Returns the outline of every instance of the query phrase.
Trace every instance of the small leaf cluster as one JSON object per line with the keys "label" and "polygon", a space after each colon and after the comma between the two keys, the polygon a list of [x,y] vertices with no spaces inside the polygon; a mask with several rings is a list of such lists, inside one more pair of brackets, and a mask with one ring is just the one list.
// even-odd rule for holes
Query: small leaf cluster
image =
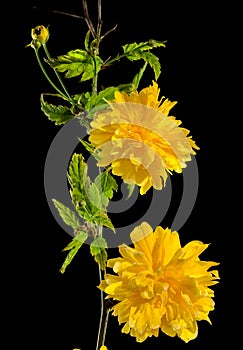
{"label": "small leaf cluster", "polygon": [[[61,125],[65,124],[74,117],[79,118],[81,125],[86,126],[85,118],[92,119],[94,111],[99,107],[103,108],[108,102],[114,99],[114,93],[117,91],[129,93],[138,87],[140,81],[145,70],[148,64],[153,69],[155,81],[161,75],[161,66],[158,57],[150,51],[159,47],[165,47],[165,41],[150,40],[146,42],[126,44],[122,47],[123,53],[117,55],[113,58],[109,58],[108,60],[104,60],[97,54],[98,50],[94,50],[94,40],[89,44],[89,30],[85,37],[84,48],[72,50],[63,55],[60,55],[54,58],[50,57],[44,60],[55,72],[63,74],[65,79],[78,78],[80,83],[92,80],[91,86],[94,87],[94,80],[97,80],[99,73],[103,70],[108,68],[121,60],[125,58],[131,61],[143,60],[144,64],[139,71],[129,83],[122,83],[117,86],[102,87],[98,92],[97,86],[89,91],[84,91],[80,93],[74,93],[70,96],[63,97],[63,95],[50,93],[42,93],[40,99],[41,109],[48,118],[57,125]],[[46,101],[49,96],[61,98],[64,103],[59,104]]]}
{"label": "small leaf cluster", "polygon": [[107,170],[97,175],[93,183],[88,175],[88,167],[81,154],[74,153],[70,162],[67,176],[70,186],[70,194],[74,208],[72,210],[53,198],[53,202],[64,222],[73,229],[74,237],[64,250],[69,252],[61,268],[60,272],[65,272],[66,267],[70,264],[72,260],[88,237],[92,237],[92,241],[90,247],[91,254],[103,270],[105,265],[107,256],[106,250],[107,244],[101,233],[103,226],[110,228],[115,233],[115,229],[107,213],[107,206],[114,193],[118,188],[117,182]]}

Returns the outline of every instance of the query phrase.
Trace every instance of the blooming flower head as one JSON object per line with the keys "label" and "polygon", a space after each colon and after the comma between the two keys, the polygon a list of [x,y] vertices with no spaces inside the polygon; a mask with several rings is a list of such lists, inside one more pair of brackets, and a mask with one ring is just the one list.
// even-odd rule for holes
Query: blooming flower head
{"label": "blooming flower head", "polygon": [[199,241],[192,241],[181,247],[178,233],[169,229],[164,229],[160,226],[156,227],[154,231],[148,223],[144,222],[132,231],[131,236],[134,247],[130,247],[124,244],[119,247],[121,257],[109,259],[107,264],[117,275],[106,274],[104,279],[98,287],[107,294],[107,298],[111,298],[117,302],[112,308],[113,315],[118,316],[119,324],[125,323],[122,329],[122,333],[128,333],[136,338],[136,342],[143,342],[146,338],[159,335],[160,330],[172,337],[177,336],[186,342],[196,338],[198,331],[197,321],[204,320],[211,322],[207,314],[214,309],[214,292],[210,287],[218,282],[218,270],[208,270],[219,263],[199,260],[199,255],[209,246]]}
{"label": "blooming flower head", "polygon": [[120,92],[116,91],[114,100],[109,103],[109,107],[96,113],[91,125],[89,140],[96,148],[100,150],[98,166],[106,166],[111,165],[113,174],[121,177],[125,183],[137,184],[140,188],[140,193],[145,194],[152,186],[156,189],[162,189],[166,182],[169,173],[176,172],[181,173],[182,169],[186,167],[186,162],[191,160],[191,155],[195,155],[195,149],[199,149],[189,134],[187,129],[180,127],[181,121],[177,120],[173,116],[169,116],[169,110],[178,102],[172,102],[167,99],[158,99],[160,91],[156,82],[150,86],[139,91],[134,91],[129,95],[124,92]]}

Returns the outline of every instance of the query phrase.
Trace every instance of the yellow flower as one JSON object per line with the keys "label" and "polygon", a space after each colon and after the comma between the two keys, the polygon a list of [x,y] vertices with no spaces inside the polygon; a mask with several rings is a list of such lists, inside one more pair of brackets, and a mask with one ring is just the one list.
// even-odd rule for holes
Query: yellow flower
{"label": "yellow flower", "polygon": [[34,42],[39,42],[37,43],[43,44],[47,42],[49,38],[49,31],[46,27],[42,25],[39,25],[37,26],[31,30],[31,35]]}
{"label": "yellow flower", "polygon": [[168,173],[176,172],[181,173],[182,169],[186,167],[186,162],[191,160],[191,155],[195,155],[195,149],[200,149],[192,139],[187,129],[180,127],[181,122],[174,117],[169,115],[170,109],[178,102],[172,102],[163,98],[159,100],[159,89],[157,83],[153,82],[154,83],[150,86],[139,91],[134,91],[129,95],[124,92],[115,91],[115,99],[109,103],[109,107],[96,113],[91,124],[89,140],[96,148],[100,150],[98,166],[106,166],[111,165],[113,174],[119,176],[127,183],[137,184],[140,188],[140,193],[145,194],[151,186],[158,190],[165,186]]}
{"label": "yellow flower", "polygon": [[211,267],[220,264],[215,262],[199,260],[199,255],[209,246],[199,241],[192,241],[181,247],[178,233],[158,226],[154,231],[148,223],[144,222],[132,231],[131,238],[134,244],[134,248],[123,244],[118,248],[122,257],[108,259],[108,267],[112,268],[116,275],[107,273],[98,288],[107,293],[106,297],[118,301],[112,308],[113,315],[118,316],[119,324],[125,323],[122,329],[122,333],[128,333],[136,338],[136,342],[143,342],[147,337],[158,336],[160,330],[172,337],[176,336],[187,342],[197,337],[198,331],[197,321],[204,320],[211,322],[208,316],[209,312],[214,309],[214,292],[209,287],[217,283],[219,278],[217,270],[208,271]]}
{"label": "yellow flower", "polygon": [[[108,348],[106,346],[102,345],[100,349],[101,350],[108,350]],[[81,350],[79,349],[75,349],[77,348],[73,349],[74,350]]]}

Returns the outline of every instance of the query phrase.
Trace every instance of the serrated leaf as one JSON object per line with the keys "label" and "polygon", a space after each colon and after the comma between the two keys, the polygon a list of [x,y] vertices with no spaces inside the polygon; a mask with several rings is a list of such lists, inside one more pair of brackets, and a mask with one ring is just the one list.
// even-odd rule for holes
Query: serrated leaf
{"label": "serrated leaf", "polygon": [[71,250],[78,247],[79,248],[81,247],[84,242],[87,238],[88,237],[88,233],[86,231],[80,230],[79,229],[78,233],[72,240],[72,241],[62,250],[65,251]]}
{"label": "serrated leaf", "polygon": [[94,253],[95,251],[95,249],[98,248],[108,248],[107,243],[104,237],[99,237],[101,236],[97,237],[93,240],[91,244],[92,250]]}
{"label": "serrated leaf", "polygon": [[98,225],[102,226],[106,226],[106,227],[111,229],[114,233],[115,231],[115,230],[114,226],[111,221],[107,214],[108,213],[104,211],[100,211],[96,213],[95,217],[95,221]]}
{"label": "serrated leaf", "polygon": [[90,33],[91,33],[89,29],[88,32],[86,34],[84,44],[86,52],[87,51],[89,51],[89,45],[90,37]]}
{"label": "serrated leaf", "polygon": [[56,58],[52,58],[46,61],[51,67],[58,71],[63,73],[66,72],[65,75],[66,78],[71,78],[81,76],[81,81],[89,80],[95,76],[100,70],[103,62],[99,56],[91,57],[87,51],[79,49],[75,50],[70,51],[65,55],[61,55]]}
{"label": "serrated leaf", "polygon": [[69,177],[68,175],[69,182],[72,188],[75,187],[79,188],[84,187],[84,182],[87,178],[87,166],[82,155],[80,154],[74,153],[72,156],[69,166]]}
{"label": "serrated leaf", "polygon": [[80,224],[80,222],[75,214],[71,209],[67,207],[63,204],[55,199],[52,199],[53,203],[57,209],[59,213],[59,214],[64,222],[65,223],[69,226],[73,228],[75,230],[79,228]]}
{"label": "serrated leaf", "polygon": [[90,246],[90,250],[91,254],[94,258],[94,259],[99,265],[102,270],[104,270],[106,266],[107,258],[107,251],[106,253],[107,244],[106,240],[102,237],[96,237],[92,242]]}
{"label": "serrated leaf", "polygon": [[160,41],[153,39],[151,39],[147,42],[148,44],[151,48],[166,47],[166,42],[168,41]]}
{"label": "serrated leaf", "polygon": [[88,221],[92,221],[93,215],[90,209],[89,201],[87,198],[87,192],[90,186],[90,180],[87,174],[87,164],[85,163],[82,155],[74,153],[71,159],[69,166],[68,174],[67,175],[70,186],[70,193],[72,201],[76,210],[82,218]]}
{"label": "serrated leaf", "polygon": [[115,231],[114,227],[104,208],[102,208],[102,203],[100,194],[98,189],[95,183],[91,183],[90,179],[87,174],[88,167],[86,163],[85,163],[81,154],[74,153],[72,157],[69,167],[68,178],[71,188],[70,193],[74,207],[81,217],[88,221],[101,226],[105,226]]}
{"label": "serrated leaf", "polygon": [[132,61],[142,59],[151,66],[151,67],[154,71],[155,75],[155,80],[157,80],[161,72],[161,66],[159,60],[159,58],[152,53],[150,52],[140,52],[136,51],[136,54],[127,56],[128,59]]}
{"label": "serrated leaf", "polygon": [[123,48],[124,54],[129,55],[134,55],[138,52],[140,52],[150,50],[154,48],[161,47],[165,47],[165,45],[166,41],[159,41],[151,39],[150,41],[137,43],[136,42],[124,45]]}
{"label": "serrated leaf", "polygon": [[70,250],[68,254],[65,259],[65,260],[60,269],[60,273],[64,273],[67,267],[71,262],[83,244],[87,238],[88,237],[88,233],[84,231],[79,231],[79,234],[73,238],[73,240],[62,250],[65,251]]}
{"label": "serrated leaf", "polygon": [[102,90],[97,94],[92,94],[85,104],[85,108],[88,114],[88,118],[93,118],[94,113],[103,108],[107,105],[107,101],[110,101],[114,99],[114,95],[116,91],[123,91],[127,92],[127,93],[132,91],[133,85],[131,84],[121,84],[115,87],[111,86],[106,88]]}
{"label": "serrated leaf", "polygon": [[[157,56],[148,51],[154,48],[162,46],[165,47],[165,42],[158,41],[154,40],[150,40],[146,42],[142,42],[138,44],[135,42],[136,43],[127,44],[123,46],[124,55],[131,61],[133,61],[141,59],[145,60],[145,62],[149,64],[154,71],[155,75],[155,80],[157,80],[161,72],[161,66],[159,60]],[[137,80],[135,80],[135,83],[137,83]],[[139,77],[137,75],[136,79]]]}
{"label": "serrated leaf", "polygon": [[146,69],[148,63],[146,61],[143,66],[139,71],[134,77],[132,81],[132,83],[135,87],[137,89],[139,85],[141,79]]}
{"label": "serrated leaf", "polygon": [[[83,155],[74,153],[72,157],[69,167],[68,178],[71,188],[70,193],[74,207],[81,217],[88,221],[100,226],[105,226],[111,229],[115,232],[115,229],[110,219],[107,214],[102,197],[98,187],[96,183],[91,181],[87,174],[87,166],[83,159]],[[115,184],[113,184],[111,188],[116,188]],[[110,178],[110,182],[112,181]]]}
{"label": "serrated leaf", "polygon": [[50,120],[54,122],[55,122],[56,125],[60,125],[65,124],[75,116],[73,115],[68,107],[60,105],[55,106],[57,105],[50,104],[44,101],[43,95],[42,93],[40,101],[41,105],[41,109],[48,118]]}
{"label": "serrated leaf", "polygon": [[[88,189],[87,190],[87,196],[89,200],[89,201],[92,205],[93,208],[93,206],[99,210],[103,209],[101,198],[101,194],[99,189],[96,184],[97,183],[92,183]],[[93,211],[96,212],[96,211],[97,210]]]}
{"label": "serrated leaf", "polygon": [[99,153],[99,151],[97,150],[95,150],[95,146],[94,146],[90,143],[84,140],[80,139],[79,140],[85,148],[96,160],[100,160]]}
{"label": "serrated leaf", "polygon": [[141,58],[145,60],[151,67],[154,71],[155,76],[155,80],[157,80],[160,75],[161,71],[161,66],[159,60],[159,58],[152,53],[150,52],[144,52],[141,56]]}
{"label": "serrated leaf", "polygon": [[75,94],[73,97],[74,101],[76,101],[84,110],[85,108],[85,106],[89,100],[92,95],[90,92],[84,92],[80,94]]}
{"label": "serrated leaf", "polygon": [[96,177],[95,182],[99,190],[99,191],[102,195],[102,197],[101,197],[106,208],[107,204],[108,206],[109,200],[113,197],[114,191],[118,191],[118,185],[116,181],[112,175],[106,171],[104,171]]}

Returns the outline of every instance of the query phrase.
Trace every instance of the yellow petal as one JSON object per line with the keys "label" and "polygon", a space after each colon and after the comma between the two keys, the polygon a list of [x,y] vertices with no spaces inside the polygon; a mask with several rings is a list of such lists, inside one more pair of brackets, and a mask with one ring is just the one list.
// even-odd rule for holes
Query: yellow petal
{"label": "yellow petal", "polygon": [[172,232],[169,228],[163,229],[163,228],[159,226],[155,228],[155,233],[157,237],[155,248],[154,253],[153,251],[154,260],[159,259],[157,260],[161,262],[161,266],[162,265],[166,266],[173,257],[176,251],[181,247],[178,233],[175,231]]}
{"label": "yellow petal", "polygon": [[193,241],[186,244],[184,248],[181,246],[178,232],[159,226],[154,229],[146,222],[142,222],[130,233],[134,248],[124,244],[119,247],[119,251],[123,258],[112,258],[108,264],[118,275],[105,274],[105,280],[100,285],[108,294],[107,298],[113,298],[117,303],[112,307],[113,315],[118,317],[119,324],[124,323],[122,331],[136,338],[136,342],[143,342],[149,337],[159,335],[159,330],[172,337],[177,336],[186,343],[197,337],[198,331],[197,322],[202,320],[210,322],[209,312],[214,310],[215,304],[213,299],[214,291],[208,287],[218,282],[219,276],[217,269],[212,271],[208,269],[219,264],[211,261],[201,261],[198,255],[209,246],[199,241]]}
{"label": "yellow petal", "polygon": [[100,349],[101,350],[107,350],[109,349],[105,346],[103,344]]}

